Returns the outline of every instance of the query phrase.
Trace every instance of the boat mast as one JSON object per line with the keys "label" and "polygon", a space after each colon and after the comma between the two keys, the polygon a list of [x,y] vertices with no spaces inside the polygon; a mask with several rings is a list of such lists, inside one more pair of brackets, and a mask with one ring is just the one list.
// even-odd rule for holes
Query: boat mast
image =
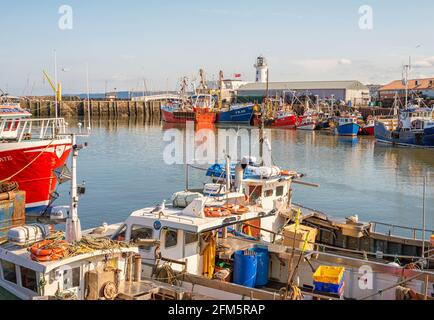
{"label": "boat mast", "polygon": [[[58,117],[58,101],[59,87],[58,81],[57,62],[57,52],[58,51],[54,50],[54,68],[55,94],[55,117],[56,121]],[[57,121],[55,122],[57,123]]]}
{"label": "boat mast", "polygon": [[423,264],[422,269],[424,266],[425,260],[425,243],[426,223],[426,211],[425,207],[426,197],[426,186],[427,180],[425,175],[423,178],[423,195],[422,214],[422,260]]}
{"label": "boat mast", "polygon": [[408,103],[408,86],[409,74],[411,70],[411,57],[409,57],[409,63],[408,65],[404,65],[403,70],[403,81],[405,85],[405,109],[407,109]]}
{"label": "boat mast", "polygon": [[220,110],[222,107],[222,96],[223,86],[223,82],[224,76],[223,71],[220,71],[219,74],[219,94],[218,109]]}
{"label": "boat mast", "polygon": [[90,94],[89,77],[89,66],[87,62],[86,64],[86,78],[87,96],[87,106],[88,122],[88,132],[92,131],[91,130],[91,121],[90,104]]}
{"label": "boat mast", "polygon": [[70,192],[71,198],[71,203],[68,217],[66,221],[66,233],[65,240],[69,243],[80,241],[82,237],[81,230],[81,226],[80,221],[78,217],[78,203],[79,201],[77,185],[77,162],[78,152],[82,147],[77,145],[76,138],[76,134],[71,134],[72,151],[71,168],[71,177],[72,175]]}

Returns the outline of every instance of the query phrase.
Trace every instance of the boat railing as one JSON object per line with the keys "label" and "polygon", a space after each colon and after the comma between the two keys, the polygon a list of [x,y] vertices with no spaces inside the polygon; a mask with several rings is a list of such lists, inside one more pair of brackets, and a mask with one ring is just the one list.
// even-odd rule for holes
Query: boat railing
{"label": "boat railing", "polygon": [[390,236],[396,236],[401,237],[405,236],[411,239],[416,240],[422,240],[423,236],[423,233],[425,233],[425,240],[429,243],[430,236],[434,234],[434,230],[430,230],[428,229],[424,230],[420,228],[409,227],[390,224],[382,222],[373,221],[369,224],[371,224],[371,232],[376,233],[381,233],[386,234]]}
{"label": "boat railing", "polygon": [[8,139],[14,142],[20,142],[34,140],[48,140],[57,139],[62,134],[66,133],[67,124],[63,118],[48,118],[26,119],[20,119],[0,119],[0,138]]}

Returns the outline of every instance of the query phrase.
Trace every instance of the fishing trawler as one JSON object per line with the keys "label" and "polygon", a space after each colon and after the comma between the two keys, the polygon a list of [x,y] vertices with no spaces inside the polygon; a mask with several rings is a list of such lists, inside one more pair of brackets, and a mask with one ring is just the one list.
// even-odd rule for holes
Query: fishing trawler
{"label": "fishing trawler", "polygon": [[199,94],[190,98],[192,102],[186,103],[179,101],[171,103],[161,107],[162,112],[162,116],[164,121],[170,123],[185,123],[188,121],[193,121],[197,123],[207,123],[212,124],[216,122],[216,112],[214,111],[215,105],[215,99],[212,95],[208,94]]}
{"label": "fishing trawler", "polygon": [[341,116],[337,118],[337,120],[338,124],[336,129],[336,133],[341,136],[353,136],[351,137],[357,136],[361,128],[357,121],[359,117],[351,115],[347,115],[349,116]]}
{"label": "fishing trawler", "polygon": [[284,112],[282,111],[277,114],[274,120],[271,125],[273,127],[280,128],[295,129],[301,123],[301,119],[298,117],[296,113],[292,112]]}
{"label": "fishing trawler", "polygon": [[362,134],[365,135],[374,136],[375,134],[375,118],[371,116],[369,116],[365,124],[362,128]]}
{"label": "fishing trawler", "polygon": [[[255,164],[254,159],[246,158],[238,164],[214,165],[208,169],[207,176],[213,180],[201,190],[189,189],[173,194],[171,205],[164,203],[155,207],[144,208],[134,212],[122,223],[110,227],[113,240],[143,243],[140,252],[144,262],[142,273],[147,278],[158,279],[163,261],[166,278],[168,273],[190,289],[200,285],[203,294],[213,295],[216,299],[233,298],[276,299],[302,298],[339,299],[385,299],[392,300],[407,297],[409,291],[414,299],[430,298],[433,294],[434,272],[422,270],[418,267],[432,262],[432,250],[420,255],[420,250],[410,251],[418,246],[424,246],[428,243],[379,233],[369,224],[353,219],[341,221],[293,204],[291,200],[291,183],[300,183],[300,174],[273,166],[266,167]],[[344,282],[336,293],[318,287],[317,271],[326,268],[342,271]],[[398,247],[394,242],[407,244],[403,252],[412,252],[415,256],[406,256],[413,264],[407,264],[402,256],[392,253],[364,251],[356,245],[371,241],[371,236],[378,247],[386,240],[390,249]],[[360,287],[361,270],[369,270],[375,275],[372,286]],[[331,237],[335,233],[335,244],[323,245],[322,241]],[[406,265],[396,263],[398,257]],[[392,264],[388,258],[395,258]]]}
{"label": "fishing trawler", "polygon": [[17,182],[21,190],[26,191],[26,210],[29,215],[39,215],[46,210],[52,199],[52,195],[56,188],[57,182],[52,170],[64,166],[71,149],[71,142],[62,136],[66,128],[66,123],[63,118],[54,118],[32,119],[29,112],[21,108],[18,103],[2,103],[0,107],[0,183],[11,182]]}
{"label": "fishing trawler", "polygon": [[312,115],[304,115],[301,117],[301,121],[297,126],[297,130],[307,130],[312,131],[316,129],[318,123],[317,118],[316,116]]}
{"label": "fishing trawler", "polygon": [[220,109],[217,116],[217,123],[247,124],[251,124],[255,108],[255,105],[232,105],[228,107]]}
{"label": "fishing trawler", "polygon": [[434,147],[434,127],[433,110],[428,108],[421,108],[413,106],[399,112],[399,121],[397,127],[394,127],[392,123],[380,120],[375,123],[375,135],[378,142],[402,146],[428,147],[430,148]]}

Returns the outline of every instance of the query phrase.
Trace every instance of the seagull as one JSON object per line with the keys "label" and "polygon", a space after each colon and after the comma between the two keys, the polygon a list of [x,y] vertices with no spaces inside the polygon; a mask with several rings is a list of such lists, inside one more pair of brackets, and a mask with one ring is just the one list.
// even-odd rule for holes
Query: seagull
{"label": "seagull", "polygon": [[163,202],[155,207],[151,212],[152,213],[164,213],[165,208],[166,200],[163,200]]}

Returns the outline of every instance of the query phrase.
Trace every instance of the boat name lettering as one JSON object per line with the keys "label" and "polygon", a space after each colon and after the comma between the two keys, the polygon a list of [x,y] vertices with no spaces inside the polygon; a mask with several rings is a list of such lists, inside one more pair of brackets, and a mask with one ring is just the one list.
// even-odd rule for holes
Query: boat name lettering
{"label": "boat name lettering", "polygon": [[8,162],[13,160],[12,156],[6,156],[4,157],[0,157],[0,163],[4,162]]}

